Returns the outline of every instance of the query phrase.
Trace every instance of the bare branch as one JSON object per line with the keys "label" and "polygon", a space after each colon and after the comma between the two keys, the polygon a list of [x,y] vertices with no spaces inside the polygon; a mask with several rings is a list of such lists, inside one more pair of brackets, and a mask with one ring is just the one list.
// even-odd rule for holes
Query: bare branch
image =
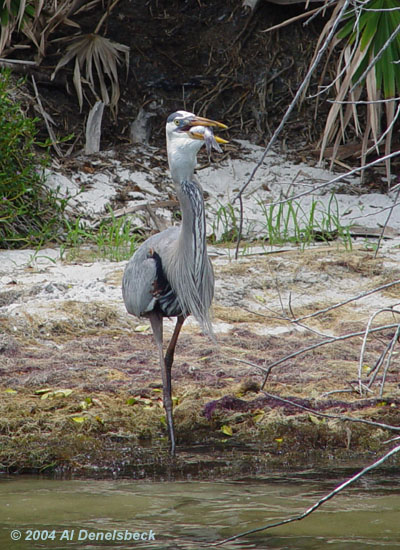
{"label": "bare branch", "polygon": [[327,99],[328,104],[329,103],[346,104],[351,104],[358,105],[365,104],[367,105],[372,104],[376,104],[392,102],[396,102],[400,100],[400,97],[396,97],[394,98],[381,99],[373,100],[337,100]]}
{"label": "bare branch", "polygon": [[327,413],[322,413],[313,409],[299,404],[292,401],[270,393],[263,391],[262,393],[266,396],[283,402],[289,405],[296,407],[312,414],[320,417],[332,419],[336,419],[340,420],[344,422],[350,422],[361,423],[388,430],[393,431],[400,431],[400,427],[383,423],[360,418],[356,418],[344,415]]}
{"label": "bare branch", "polygon": [[393,448],[382,457],[373,463],[363,469],[320,499],[312,506],[299,515],[288,518],[284,520],[246,531],[213,544],[213,546],[219,546],[226,543],[251,534],[297,521],[304,519],[326,502],[339,494],[343,490],[369,472],[382,464],[392,456],[400,451],[400,445]]}
{"label": "bare branch", "polygon": [[297,91],[285,114],[264,151],[259,161],[254,168],[245,184],[241,188],[233,201],[234,202],[241,196],[253,179],[256,173],[263,163],[266,156],[282,130],[294,108],[297,104],[304,91],[308,86],[312,76],[322,57],[330,44],[333,37],[342,18],[348,7],[350,0],[345,0],[341,9],[331,28],[331,29],[322,46],[318,52],[303,81]]}
{"label": "bare branch", "polygon": [[397,284],[400,284],[400,279],[392,282],[382,285],[373,289],[369,291],[365,291],[357,295],[340,302],[333,305],[317,311],[294,319],[293,322],[297,322],[302,321],[309,318],[315,317],[347,304],[354,301],[361,299],[374,293],[388,288]]}
{"label": "bare branch", "polygon": [[[384,312],[389,312],[397,314],[400,314],[400,311],[396,310],[392,308],[382,308],[371,315],[366,328],[363,339],[359,361],[358,373],[358,377],[359,391],[362,396],[362,368],[364,363],[364,359],[366,344],[369,333],[375,330],[370,328],[372,323],[377,316]],[[398,325],[395,325],[397,330]]]}
{"label": "bare branch", "polygon": [[387,374],[388,371],[390,367],[394,348],[396,344],[398,341],[400,333],[400,325],[399,325],[392,339],[385,366],[382,379],[380,391],[380,397],[382,397]]}
{"label": "bare branch", "polygon": [[42,104],[36,83],[35,79],[33,75],[31,75],[33,85],[36,99],[39,109],[41,113],[47,129],[51,140],[51,144],[59,157],[63,156],[62,151],[58,145],[56,136],[49,122],[49,116],[44,109]]}
{"label": "bare branch", "polygon": [[[395,207],[398,205],[397,203],[400,193],[400,187],[397,191],[396,196],[394,200],[394,202],[389,211],[381,232],[378,242],[374,257],[376,257],[380,247],[384,234],[386,228],[388,224]],[[390,182],[388,182],[388,183],[390,187]]]}
{"label": "bare branch", "polygon": [[309,195],[323,188],[334,184],[358,172],[362,172],[369,168],[381,163],[386,160],[400,155],[400,151],[396,151],[394,152],[383,156],[369,163],[362,166],[357,167],[339,175],[326,182],[316,185],[313,189],[309,190],[293,195],[289,198],[270,203],[267,203],[263,206],[266,208],[283,204],[287,203],[304,196]]}
{"label": "bare branch", "polygon": [[[261,389],[263,389],[267,381],[269,375],[272,369],[277,366],[280,365],[289,360],[300,355],[317,348],[331,343],[365,335],[365,330],[360,332],[350,333],[339,336],[333,337],[327,339],[312,345],[308,346],[290,354],[274,362],[267,367],[267,372],[263,383]],[[373,333],[394,328],[397,328],[398,324],[391,324],[373,328],[368,332]]]}
{"label": "bare branch", "polygon": [[229,360],[233,360],[240,363],[245,364],[249,366],[260,370],[267,373],[270,372],[266,368],[251,362],[247,360],[241,359],[227,355],[223,354],[223,358],[224,357]]}
{"label": "bare branch", "polygon": [[267,28],[259,32],[266,33],[282,28],[291,24],[297,21],[305,18],[310,15],[315,14],[326,8],[326,6],[322,6],[324,7],[319,7],[300,14],[296,16],[290,18],[276,25]]}

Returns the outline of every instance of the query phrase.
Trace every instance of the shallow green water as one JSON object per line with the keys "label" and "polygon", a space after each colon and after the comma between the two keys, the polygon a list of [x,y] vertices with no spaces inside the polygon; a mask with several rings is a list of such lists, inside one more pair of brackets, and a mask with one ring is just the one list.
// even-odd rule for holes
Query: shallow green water
{"label": "shallow green water", "polygon": [[[327,473],[304,472],[300,474],[281,475],[275,474],[268,478],[229,482],[134,482],[127,480],[71,480],[65,481],[26,477],[0,477],[0,550],[61,549],[158,549],[162,550],[209,548],[212,543],[240,532],[300,513],[349,476],[349,472]],[[227,549],[306,549],[359,550],[379,548],[389,549],[400,548],[400,486],[395,472],[364,477],[361,482],[327,503],[306,519],[246,537],[219,547]]]}

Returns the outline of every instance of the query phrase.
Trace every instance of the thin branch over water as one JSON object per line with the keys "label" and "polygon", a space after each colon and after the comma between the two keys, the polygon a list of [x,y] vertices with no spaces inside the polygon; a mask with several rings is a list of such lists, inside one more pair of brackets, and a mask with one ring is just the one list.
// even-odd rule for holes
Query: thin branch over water
{"label": "thin branch over water", "polygon": [[337,496],[343,490],[369,472],[381,465],[393,455],[400,451],[400,445],[393,448],[378,460],[366,467],[331,491],[302,513],[302,514],[279,521],[265,525],[264,526],[246,531],[233,536],[213,544],[214,547],[219,546],[242,537],[269,529],[305,519],[305,518],[311,514],[327,501]]}

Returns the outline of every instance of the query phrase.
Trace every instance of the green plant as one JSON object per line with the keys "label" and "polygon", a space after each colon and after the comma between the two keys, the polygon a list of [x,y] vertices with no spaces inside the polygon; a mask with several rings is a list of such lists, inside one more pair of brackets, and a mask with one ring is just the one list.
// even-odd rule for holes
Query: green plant
{"label": "green plant", "polygon": [[[46,147],[38,143],[36,136],[35,120],[26,117],[20,105],[12,97],[15,91],[11,81],[9,71],[0,71],[0,247],[5,248],[17,247],[38,246],[45,241],[54,240],[59,237],[63,229],[64,211],[66,200],[59,200],[56,193],[49,191],[45,184],[44,169],[49,163]],[[44,151],[40,156],[35,148],[40,145]]]}
{"label": "green plant", "polygon": [[96,239],[96,243],[102,256],[114,261],[119,261],[129,259],[137,248],[140,238],[133,230],[131,218],[127,216],[119,218],[112,216],[110,220],[102,222],[99,228]]}
{"label": "green plant", "polygon": [[[234,207],[231,203],[224,205],[221,202],[215,212],[215,214],[212,225],[213,242],[227,242],[231,243],[235,242],[239,233],[239,216]],[[220,237],[216,236],[220,234]]]}
{"label": "green plant", "polygon": [[[263,240],[272,245],[279,245],[290,242],[305,246],[317,241],[328,241],[337,239],[350,249],[352,245],[349,227],[342,223],[339,206],[336,196],[332,193],[327,203],[313,198],[306,209],[300,202],[292,200],[280,203],[265,204],[261,199],[257,201],[260,215],[256,216],[260,221],[256,222],[244,216],[243,225],[243,234],[247,239],[264,234]],[[224,205],[220,203],[215,213],[212,225],[213,242],[228,243],[236,242],[239,230],[239,210],[231,204]]]}
{"label": "green plant", "polygon": [[12,34],[16,28],[22,28],[27,19],[34,17],[35,10],[31,2],[24,0],[3,0],[0,5],[0,55],[6,47],[10,44]]}
{"label": "green plant", "polygon": [[67,231],[65,241],[61,248],[61,256],[64,257],[67,250],[69,251],[68,258],[74,258],[81,253],[82,247],[90,247],[90,256],[94,258],[102,258],[114,261],[120,261],[129,259],[132,255],[140,243],[141,237],[135,232],[136,228],[132,226],[131,218],[127,216],[119,218],[115,218],[111,213],[110,218],[101,222],[98,228],[90,228],[85,226],[83,222],[79,217],[72,222],[66,221]]}
{"label": "green plant", "polygon": [[[321,143],[321,160],[326,153],[327,146],[333,142],[332,162],[336,159],[339,144],[346,141],[346,134],[352,120],[352,128],[356,135],[362,139],[361,162],[365,165],[367,155],[374,149],[379,152],[379,146],[384,142],[386,156],[391,152],[393,128],[400,111],[396,107],[400,93],[400,12],[398,0],[370,0],[352,5],[345,15],[342,27],[331,45],[327,63],[334,50],[341,46],[336,72],[335,84],[336,94],[328,115]],[[340,0],[320,37],[318,47],[325,38],[344,0]],[[385,106],[386,127],[382,133],[382,107]],[[390,186],[390,159],[386,163],[387,178]],[[360,109],[365,109],[365,121],[360,120]]]}
{"label": "green plant", "polygon": [[320,201],[313,199],[307,209],[303,208],[299,202],[290,200],[283,203],[265,205],[261,200],[258,203],[265,220],[265,239],[271,245],[280,245],[287,242],[297,243],[305,246],[317,241],[328,241],[337,238],[347,247],[351,249],[351,238],[348,226],[341,223],[339,207],[336,196],[332,193],[327,205]]}

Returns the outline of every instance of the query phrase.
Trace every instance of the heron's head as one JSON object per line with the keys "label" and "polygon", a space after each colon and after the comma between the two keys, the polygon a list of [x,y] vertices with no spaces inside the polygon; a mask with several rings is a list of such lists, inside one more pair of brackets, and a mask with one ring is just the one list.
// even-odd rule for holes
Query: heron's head
{"label": "heron's head", "polygon": [[[203,117],[197,116],[192,113],[180,110],[173,113],[168,117],[166,125],[166,131],[167,141],[169,145],[175,144],[178,146],[184,146],[197,152],[204,142],[204,134],[197,132],[191,132],[190,129],[196,126],[210,127],[222,129],[228,129],[225,124]],[[218,136],[215,136],[215,140],[219,143],[227,144],[228,142]]]}
{"label": "heron's head", "polygon": [[[188,180],[192,177],[195,168],[197,152],[205,142],[205,133],[200,131],[190,131],[194,126],[212,127],[226,129],[226,125],[219,122],[202,117],[197,116],[192,113],[184,111],[178,111],[173,113],[168,117],[166,125],[167,150],[170,169],[173,180],[177,183]],[[225,140],[215,136],[216,143],[229,143]]]}

